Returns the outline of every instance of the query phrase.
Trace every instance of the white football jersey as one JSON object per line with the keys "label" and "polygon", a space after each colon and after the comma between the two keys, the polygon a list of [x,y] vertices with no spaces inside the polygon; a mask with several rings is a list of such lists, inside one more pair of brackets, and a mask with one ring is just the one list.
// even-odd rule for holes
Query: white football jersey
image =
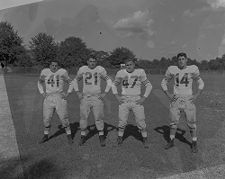
{"label": "white football jersey", "polygon": [[148,79],[147,79],[145,71],[142,69],[136,69],[131,73],[127,72],[126,69],[121,69],[123,70],[118,71],[116,75],[114,84],[117,85],[116,83],[118,83],[122,82],[122,95],[135,96],[136,96],[141,94],[141,85],[147,83],[149,83]]}
{"label": "white football jersey", "polygon": [[78,70],[77,74],[77,78],[78,80],[82,78],[83,80],[83,93],[86,94],[100,94],[101,92],[101,79],[108,79],[106,70],[102,67],[101,66],[97,66],[93,69],[91,69],[87,66],[83,66]]}
{"label": "white football jersey", "polygon": [[165,76],[165,78],[167,81],[173,78],[174,80],[174,94],[187,96],[188,95],[192,95],[192,87],[193,79],[197,79],[197,81],[200,77],[200,73],[198,67],[195,65],[190,65],[192,66],[188,66],[184,69],[180,69],[176,66],[170,66],[167,70]]}
{"label": "white football jersey", "polygon": [[[40,75],[40,79],[44,81],[46,89],[46,93],[55,93],[59,92],[59,93],[63,91],[64,82],[65,80],[69,80],[68,72],[64,69],[62,69],[62,68],[58,70],[54,73],[48,68],[46,68],[42,70]],[[40,91],[40,88],[39,89]]]}

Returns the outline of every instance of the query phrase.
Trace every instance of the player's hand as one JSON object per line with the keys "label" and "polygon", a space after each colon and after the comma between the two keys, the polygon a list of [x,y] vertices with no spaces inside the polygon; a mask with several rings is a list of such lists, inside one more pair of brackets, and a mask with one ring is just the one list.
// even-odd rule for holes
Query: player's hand
{"label": "player's hand", "polygon": [[80,101],[83,97],[83,94],[81,92],[77,92],[77,94]]}
{"label": "player's hand", "polygon": [[168,99],[169,97],[170,102],[175,102],[178,98],[178,96],[174,94],[167,93]]}
{"label": "player's hand", "polygon": [[99,95],[99,99],[103,101],[105,96],[106,96],[106,93],[102,93]]}
{"label": "player's hand", "polygon": [[43,92],[45,93],[42,93],[42,95],[45,99],[47,97],[47,93]]}
{"label": "player's hand", "polygon": [[62,94],[62,99],[67,100],[67,98],[69,94],[70,93],[62,93],[61,96]]}
{"label": "player's hand", "polygon": [[143,104],[146,98],[147,97],[142,96],[144,97],[141,97],[138,101],[137,99],[136,104],[140,104],[139,105]]}
{"label": "player's hand", "polygon": [[194,95],[189,99],[192,103],[196,103],[195,102],[197,99],[198,95],[196,95],[198,94]]}
{"label": "player's hand", "polygon": [[124,101],[122,97],[118,95],[114,95],[116,96],[116,98],[121,105]]}

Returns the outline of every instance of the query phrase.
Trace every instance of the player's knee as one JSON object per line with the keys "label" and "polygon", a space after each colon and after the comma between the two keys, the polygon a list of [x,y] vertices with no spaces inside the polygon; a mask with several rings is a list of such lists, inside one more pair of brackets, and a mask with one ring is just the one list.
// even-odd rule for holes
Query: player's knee
{"label": "player's knee", "polygon": [[66,128],[70,126],[69,122],[64,122],[63,125],[64,128]]}
{"label": "player's knee", "polygon": [[45,125],[46,130],[47,129],[51,128],[51,125],[47,124],[48,125]]}
{"label": "player's knee", "polygon": [[170,128],[173,129],[177,129],[177,123],[175,122],[171,123],[170,124]]}
{"label": "player's knee", "polygon": [[137,121],[138,128],[141,130],[146,130],[146,124],[144,119],[141,120],[140,119],[138,123]]}
{"label": "player's knee", "polygon": [[120,126],[116,129],[119,131],[123,132],[124,131],[126,126]]}
{"label": "player's knee", "polygon": [[188,123],[188,128],[189,126],[190,130],[194,130],[198,128],[197,127],[196,123]]}

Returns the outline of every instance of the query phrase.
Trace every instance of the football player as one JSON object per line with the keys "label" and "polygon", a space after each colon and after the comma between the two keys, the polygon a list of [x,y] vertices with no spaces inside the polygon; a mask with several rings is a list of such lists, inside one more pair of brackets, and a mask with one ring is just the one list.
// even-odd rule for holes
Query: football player
{"label": "football player", "polygon": [[[147,137],[147,132],[146,128],[144,108],[143,103],[145,100],[149,95],[152,89],[152,86],[149,80],[147,79],[145,71],[142,69],[136,69],[135,66],[135,60],[133,59],[127,59],[125,62],[125,68],[118,71],[116,75],[114,83],[112,87],[113,94],[114,94],[119,102],[119,113],[118,136],[117,141],[118,145],[121,145],[123,141],[123,137],[125,128],[127,124],[129,113],[132,110],[135,116],[135,119],[138,127],[142,135],[143,139],[143,143],[145,148],[148,148]],[[121,85],[122,87],[122,95],[118,94],[117,88]],[[142,96],[141,94],[141,87],[142,85],[146,87],[145,92]]]}
{"label": "football player", "polygon": [[38,82],[38,87],[39,91],[42,95],[44,97],[43,108],[43,113],[44,131],[44,135],[40,143],[42,143],[46,142],[49,138],[50,122],[54,111],[55,109],[59,117],[66,132],[69,145],[70,144],[72,144],[71,132],[69,120],[68,115],[67,105],[67,101],[66,98],[67,94],[64,90],[64,86],[70,82],[70,79],[66,70],[62,68],[59,68],[59,65],[57,61],[51,61],[50,63],[50,67],[42,70]]}
{"label": "football player", "polygon": [[[103,122],[104,114],[104,103],[103,103],[105,95],[108,93],[111,88],[111,83],[112,83],[111,79],[107,76],[107,73],[105,69],[101,66],[97,66],[97,62],[95,58],[89,58],[87,61],[87,65],[85,65],[79,68],[76,78],[73,81],[71,86],[70,87],[68,92],[71,93],[73,89],[75,90],[80,100],[80,121],[81,137],[79,143],[79,145],[83,145],[85,143],[86,139],[86,130],[88,125],[88,121],[87,120],[90,112],[92,109],[94,116],[95,120],[95,124],[99,134],[100,145],[103,147],[107,144],[105,144],[104,127],[104,120]],[[102,93],[101,84],[101,80],[105,80],[107,83],[105,90]],[[79,80],[83,80],[83,88],[82,92],[79,90],[78,81],[81,81]]]}
{"label": "football player", "polygon": [[[171,102],[170,107],[170,116],[171,120],[170,127],[170,140],[164,149],[168,149],[174,146],[174,140],[177,128],[181,114],[184,111],[187,122],[187,124],[190,129],[192,140],[191,149],[194,154],[198,151],[197,144],[197,137],[196,132],[197,128],[196,123],[196,107],[194,103],[202,91],[204,87],[204,83],[200,76],[199,68],[195,65],[187,66],[187,53],[179,53],[177,56],[178,62],[178,66],[169,66],[163,79],[161,83],[162,88],[165,93]],[[173,94],[168,91],[167,84],[172,79],[174,79],[174,83]],[[197,93],[193,95],[192,86],[193,80],[196,80],[198,84],[198,89]]]}

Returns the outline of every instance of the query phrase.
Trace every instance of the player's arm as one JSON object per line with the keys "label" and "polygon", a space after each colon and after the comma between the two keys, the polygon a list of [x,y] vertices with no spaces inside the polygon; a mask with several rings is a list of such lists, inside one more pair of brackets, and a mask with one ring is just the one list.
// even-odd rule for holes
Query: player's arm
{"label": "player's arm", "polygon": [[168,98],[172,101],[174,100],[175,96],[176,95],[171,94],[168,90],[168,84],[171,80],[173,77],[172,73],[170,72],[170,68],[168,68],[163,79],[162,78],[161,85],[162,89]]}
{"label": "player's arm", "polygon": [[67,92],[68,94],[72,93],[73,90],[75,90],[75,92],[79,91],[78,86],[77,80],[75,77],[74,80],[71,81],[68,88]]}
{"label": "player's arm", "polygon": [[82,66],[78,71],[76,76],[74,80],[73,81],[73,88],[75,91],[77,95],[80,100],[83,98],[83,93],[79,91],[78,82],[79,81],[83,79],[83,73]]}
{"label": "player's arm", "polygon": [[196,82],[197,80],[198,88],[198,89],[195,95],[193,95],[192,99],[190,100],[195,101],[202,92],[204,87],[204,82],[200,76],[200,73],[198,67],[193,74],[193,78]]}
{"label": "player's arm", "polygon": [[143,71],[145,70],[141,71],[141,74],[140,79],[143,86],[144,84],[145,88],[145,92],[143,96],[142,96],[140,100],[137,101],[138,104],[142,104],[145,100],[150,94],[152,89],[152,85],[148,79],[147,78],[145,71]]}
{"label": "player's arm", "polygon": [[107,74],[106,70],[104,68],[100,74],[101,79],[105,80],[107,84],[106,85],[105,91],[104,92],[101,97],[104,97],[110,90],[112,86],[112,81]]}
{"label": "player's arm", "polygon": [[63,82],[64,83],[69,85],[69,86],[66,92],[62,92],[62,94],[61,92],[62,98],[66,99],[71,92],[72,92],[71,87],[71,83],[72,81],[68,74],[69,73],[65,70],[64,69],[62,76],[61,74],[61,79]]}
{"label": "player's arm", "polygon": [[79,69],[76,76],[76,80],[79,81],[83,79],[83,72],[82,67],[80,68]]}
{"label": "player's arm", "polygon": [[116,74],[114,82],[112,84],[112,92],[115,96],[119,102],[120,103],[122,103],[123,102],[121,97],[118,93],[118,89],[117,91],[118,86],[120,86],[122,80],[122,76],[121,78],[119,72],[116,73],[118,74]]}
{"label": "player's arm", "polygon": [[46,76],[42,73],[44,72],[42,71],[40,76],[38,80],[37,87],[38,85],[38,89],[41,95],[42,94],[45,98],[46,95],[44,89],[45,80]]}
{"label": "player's arm", "polygon": [[72,81],[70,77],[69,76],[67,71],[65,71],[65,72],[62,76],[62,80],[66,83],[70,85],[71,81]]}

